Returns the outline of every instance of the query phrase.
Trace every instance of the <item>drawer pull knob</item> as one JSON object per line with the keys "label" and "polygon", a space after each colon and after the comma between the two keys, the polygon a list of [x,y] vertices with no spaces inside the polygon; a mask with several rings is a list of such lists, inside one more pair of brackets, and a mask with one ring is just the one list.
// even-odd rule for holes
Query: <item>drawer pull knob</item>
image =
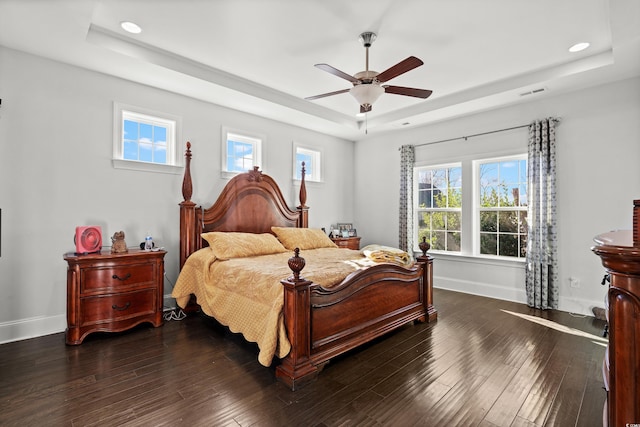
{"label": "drawer pull knob", "polygon": [[120,277],[117,275],[116,274],[112,275],[112,278],[115,279],[122,281],[124,281],[130,278],[131,277],[131,273],[129,273],[123,277]]}
{"label": "drawer pull knob", "polygon": [[123,306],[121,307],[115,304],[112,305],[112,309],[119,311],[123,311],[129,308],[130,306],[130,302],[128,302]]}

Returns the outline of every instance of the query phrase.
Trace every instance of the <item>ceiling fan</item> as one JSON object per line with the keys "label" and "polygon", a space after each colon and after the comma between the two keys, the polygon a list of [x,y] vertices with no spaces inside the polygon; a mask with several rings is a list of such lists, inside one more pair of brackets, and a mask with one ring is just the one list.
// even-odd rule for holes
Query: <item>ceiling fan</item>
{"label": "ceiling fan", "polygon": [[359,38],[366,50],[366,69],[352,76],[333,67],[327,64],[315,64],[316,67],[329,73],[349,81],[354,85],[350,88],[305,98],[307,100],[313,100],[325,97],[349,92],[357,101],[360,105],[360,112],[363,113],[371,111],[373,103],[377,100],[382,93],[387,93],[426,99],[433,93],[429,90],[381,84],[422,65],[423,61],[413,56],[409,57],[395,65],[380,73],[369,70],[369,48],[377,37],[375,33],[371,32],[363,32]]}

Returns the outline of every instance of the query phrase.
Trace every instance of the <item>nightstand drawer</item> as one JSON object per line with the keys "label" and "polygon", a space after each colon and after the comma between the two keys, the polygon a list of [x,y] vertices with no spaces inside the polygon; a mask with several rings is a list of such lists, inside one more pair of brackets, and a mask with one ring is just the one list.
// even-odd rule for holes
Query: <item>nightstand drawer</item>
{"label": "nightstand drawer", "polygon": [[143,316],[154,313],[157,309],[156,304],[156,289],[145,289],[145,290],[101,296],[83,298],[81,303],[83,308],[80,322],[81,326],[99,323],[112,322],[133,317]]}
{"label": "nightstand drawer", "polygon": [[349,237],[347,238],[332,238],[331,240],[340,248],[345,248],[355,250],[359,250],[360,248],[360,237]]}
{"label": "nightstand drawer", "polygon": [[118,266],[83,269],[81,273],[81,293],[85,292],[102,291],[125,286],[152,286],[154,282],[154,264],[148,263],[142,264],[124,265]]}

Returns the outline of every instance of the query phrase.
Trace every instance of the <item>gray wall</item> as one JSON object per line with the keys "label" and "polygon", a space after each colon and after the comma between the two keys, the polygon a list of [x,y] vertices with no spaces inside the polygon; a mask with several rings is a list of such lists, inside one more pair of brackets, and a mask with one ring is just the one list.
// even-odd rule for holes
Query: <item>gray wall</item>
{"label": "gray wall", "polygon": [[124,230],[128,246],[138,245],[148,230],[159,245],[167,248],[165,294],[169,294],[178,274],[179,210],[182,175],[123,170],[112,168],[113,101],[182,116],[182,142],[191,141],[193,154],[192,170],[195,202],[211,205],[227,181],[220,174],[221,126],[266,135],[264,171],[275,178],[292,208],[297,206],[297,184],[292,180],[293,142],[321,148],[325,156],[325,182],[308,184],[311,227],[326,227],[340,220],[353,221],[353,142],[331,137],[86,70],[0,47],[0,208],[2,212],[0,271],[0,342],[63,331],[66,326],[66,266],[62,254],[74,250],[73,237],[76,225],[101,225],[103,233],[103,244],[108,245],[114,232]]}

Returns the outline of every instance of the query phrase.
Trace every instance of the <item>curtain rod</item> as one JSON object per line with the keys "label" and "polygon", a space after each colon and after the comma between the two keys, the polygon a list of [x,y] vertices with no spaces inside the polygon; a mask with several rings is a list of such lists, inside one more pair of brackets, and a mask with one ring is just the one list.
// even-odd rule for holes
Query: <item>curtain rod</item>
{"label": "curtain rod", "polygon": [[415,144],[414,147],[418,147],[435,144],[453,141],[462,139],[467,140],[468,138],[486,135],[505,131],[528,127],[531,125],[527,124],[525,125],[521,125],[508,128],[505,128],[491,131],[464,136],[453,138],[425,143],[419,144]]}
{"label": "curtain rod", "polygon": [[[435,144],[453,141],[462,139],[467,140],[468,138],[496,133],[511,130],[528,127],[531,126],[532,123],[528,124],[522,125],[506,128],[491,131],[464,136],[442,140],[425,143],[419,144],[415,144],[414,147],[418,147]],[[561,121],[561,117],[549,117],[547,120],[553,121],[557,123]]]}

